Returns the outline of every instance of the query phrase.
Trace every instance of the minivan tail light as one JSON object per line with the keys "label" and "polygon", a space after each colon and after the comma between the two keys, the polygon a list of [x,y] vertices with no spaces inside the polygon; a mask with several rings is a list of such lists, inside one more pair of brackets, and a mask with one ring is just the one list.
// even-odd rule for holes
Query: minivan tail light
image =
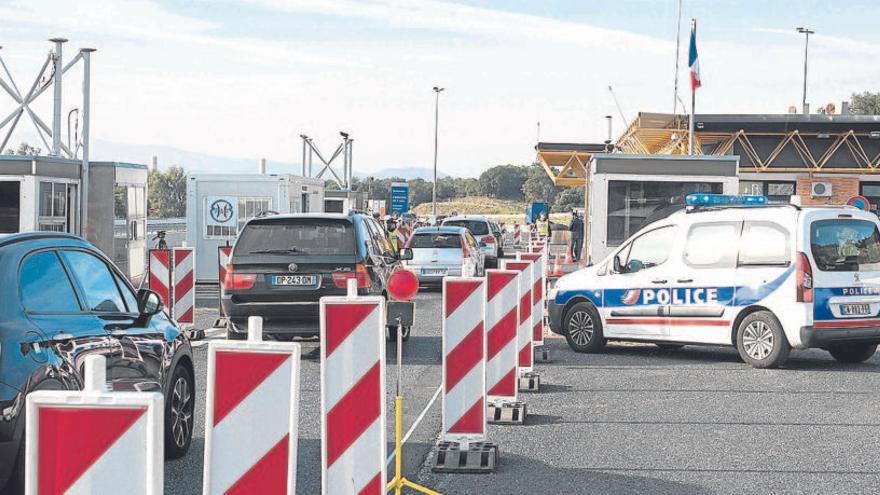
{"label": "minivan tail light", "polygon": [[355,272],[335,272],[330,275],[334,283],[337,288],[347,288],[347,279],[356,279],[358,288],[368,288],[371,284],[371,279],[364,264],[357,264],[355,267]]}
{"label": "minivan tail light", "polygon": [[486,244],[494,244],[496,241],[493,235],[487,235],[481,240]]}
{"label": "minivan tail light", "polygon": [[467,258],[468,257],[468,253],[467,244],[465,238],[462,236],[460,236],[461,249],[463,258]]}
{"label": "minivan tail light", "polygon": [[232,265],[227,265],[226,274],[224,281],[224,289],[229,290],[233,290],[248,289],[252,288],[256,281],[257,275],[255,274],[238,274],[233,272]]}
{"label": "minivan tail light", "polygon": [[802,302],[809,303],[813,302],[813,277],[812,268],[809,260],[805,253],[798,251],[796,261],[796,291],[797,289],[796,302]]}

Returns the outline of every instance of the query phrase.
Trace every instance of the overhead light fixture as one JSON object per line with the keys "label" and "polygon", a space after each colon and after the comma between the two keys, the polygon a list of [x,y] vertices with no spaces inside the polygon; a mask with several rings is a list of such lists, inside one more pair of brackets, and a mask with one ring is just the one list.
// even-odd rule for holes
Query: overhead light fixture
{"label": "overhead light fixture", "polygon": [[817,138],[822,139],[827,139],[831,138],[831,134],[826,132],[822,132],[817,134]]}
{"label": "overhead light fixture", "polygon": [[871,131],[869,134],[869,138],[872,139],[880,139],[880,131]]}
{"label": "overhead light fixture", "polygon": [[695,125],[697,129],[701,129],[701,131],[704,127],[704,123],[700,122],[697,122]]}

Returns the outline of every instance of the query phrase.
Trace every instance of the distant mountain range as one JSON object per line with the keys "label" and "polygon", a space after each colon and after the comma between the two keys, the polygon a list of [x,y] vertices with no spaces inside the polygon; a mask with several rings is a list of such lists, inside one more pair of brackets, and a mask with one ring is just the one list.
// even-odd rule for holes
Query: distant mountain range
{"label": "distant mountain range", "polygon": [[[244,158],[224,157],[159,145],[138,145],[119,143],[95,139],[92,143],[91,158],[97,161],[112,161],[136,163],[150,165],[154,156],[158,157],[158,163],[160,170],[174,165],[183,167],[187,173],[257,173],[259,169],[259,158]],[[355,176],[359,178],[372,177],[382,179],[397,177],[408,179],[421,178],[427,180],[432,180],[432,170],[427,168],[411,167],[392,167],[369,172],[357,171],[357,162],[355,162]],[[299,163],[267,160],[267,172],[280,174],[285,173],[300,174],[303,166]],[[438,177],[446,177],[448,174],[438,173]]]}

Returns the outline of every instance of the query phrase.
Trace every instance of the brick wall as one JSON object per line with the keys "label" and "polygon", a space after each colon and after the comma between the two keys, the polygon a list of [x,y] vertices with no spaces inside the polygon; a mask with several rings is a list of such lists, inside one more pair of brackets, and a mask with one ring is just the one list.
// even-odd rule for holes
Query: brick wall
{"label": "brick wall", "polygon": [[[796,185],[796,194],[800,196],[802,205],[840,205],[845,204],[852,197],[859,194],[859,179],[856,177],[816,177],[812,178],[805,176],[797,178]],[[814,182],[827,182],[832,184],[832,197],[812,197],[811,192],[811,184]]]}

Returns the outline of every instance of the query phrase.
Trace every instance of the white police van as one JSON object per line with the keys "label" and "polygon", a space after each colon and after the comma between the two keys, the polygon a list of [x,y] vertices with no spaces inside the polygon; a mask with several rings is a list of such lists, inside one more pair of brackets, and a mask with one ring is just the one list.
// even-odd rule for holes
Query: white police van
{"label": "white police van", "polygon": [[570,347],[579,352],[599,352],[608,340],[648,341],[669,349],[691,344],[733,345],[746,363],[759,368],[782,366],[792,348],[824,348],[838,361],[851,363],[865,361],[873,355],[880,340],[880,227],[877,215],[850,207],[806,207],[766,204],[766,197],[710,195],[688,195],[688,207],[644,227],[601,262],[561,278],[547,296],[551,330],[566,337]]}

